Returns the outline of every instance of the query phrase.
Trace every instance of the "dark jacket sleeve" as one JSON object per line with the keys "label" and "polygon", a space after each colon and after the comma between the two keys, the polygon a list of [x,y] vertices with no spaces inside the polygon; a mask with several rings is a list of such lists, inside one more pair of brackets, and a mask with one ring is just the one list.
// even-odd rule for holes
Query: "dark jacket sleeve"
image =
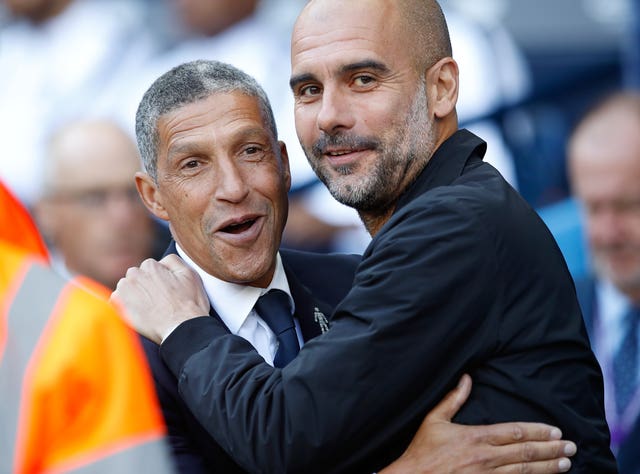
{"label": "dark jacket sleeve", "polygon": [[230,462],[227,456],[195,419],[183,401],[178,394],[177,382],[175,378],[162,361],[159,352],[159,346],[146,338],[141,337],[145,353],[153,374],[156,392],[158,397],[168,432],[167,436],[171,450],[172,458],[176,472],[180,474],[210,474],[214,468],[220,472],[240,472],[238,468]]}
{"label": "dark jacket sleeve", "polygon": [[505,206],[479,205],[482,189],[474,196],[437,199],[405,209],[392,217],[369,247],[357,272],[352,289],[334,313],[331,330],[305,345],[296,359],[282,370],[269,367],[244,339],[228,335],[212,317],[183,323],[161,346],[161,356],[179,380],[180,395],[209,432],[245,468],[253,472],[372,472],[385,466],[401,454],[428,410],[433,408],[464,372],[470,372],[475,383],[472,399],[459,414],[461,422],[479,424],[513,420],[549,422],[558,425],[569,439],[578,440],[577,472],[616,472],[608,447],[608,432],[601,408],[601,375],[590,350],[569,274],[547,230],[526,211],[523,223]]}

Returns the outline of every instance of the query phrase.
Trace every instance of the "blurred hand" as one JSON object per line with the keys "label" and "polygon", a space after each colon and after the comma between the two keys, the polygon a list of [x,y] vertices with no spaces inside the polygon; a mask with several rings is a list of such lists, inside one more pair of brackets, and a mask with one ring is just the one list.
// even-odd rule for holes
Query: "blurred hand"
{"label": "blurred hand", "polygon": [[560,430],[549,425],[537,423],[506,423],[482,426],[469,426],[450,423],[453,417],[468,398],[471,390],[471,378],[464,374],[458,386],[447,395],[426,417],[406,451],[399,459],[380,472],[380,474],[419,473],[461,473],[478,474],[482,473],[505,474],[546,474],[566,472],[570,469],[571,464],[568,457],[576,453],[575,443],[562,440]]}
{"label": "blurred hand", "polygon": [[128,270],[125,277],[120,280],[111,296],[111,301],[122,308],[124,316],[134,329],[147,338],[159,344],[174,329],[183,322],[193,318],[209,314],[209,301],[199,276],[176,255],[169,255],[158,261],[148,258],[139,267],[133,267]]}

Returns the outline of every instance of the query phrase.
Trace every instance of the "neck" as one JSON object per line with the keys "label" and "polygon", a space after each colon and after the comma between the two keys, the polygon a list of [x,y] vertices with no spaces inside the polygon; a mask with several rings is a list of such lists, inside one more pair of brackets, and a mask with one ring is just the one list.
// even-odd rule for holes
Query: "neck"
{"label": "neck", "polygon": [[395,210],[395,206],[387,208],[383,213],[375,212],[358,211],[360,217],[368,233],[373,237],[378,233],[381,228],[390,218]]}

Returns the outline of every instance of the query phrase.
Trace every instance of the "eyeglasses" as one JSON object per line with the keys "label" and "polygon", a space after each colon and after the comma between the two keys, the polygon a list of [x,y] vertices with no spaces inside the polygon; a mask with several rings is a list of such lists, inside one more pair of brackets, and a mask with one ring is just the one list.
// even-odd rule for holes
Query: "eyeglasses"
{"label": "eyeglasses", "polygon": [[86,209],[93,210],[104,209],[111,201],[121,201],[133,206],[142,206],[141,200],[135,187],[123,187],[117,188],[99,188],[86,190],[70,191],[62,191],[56,192],[51,195],[51,200],[73,204]]}

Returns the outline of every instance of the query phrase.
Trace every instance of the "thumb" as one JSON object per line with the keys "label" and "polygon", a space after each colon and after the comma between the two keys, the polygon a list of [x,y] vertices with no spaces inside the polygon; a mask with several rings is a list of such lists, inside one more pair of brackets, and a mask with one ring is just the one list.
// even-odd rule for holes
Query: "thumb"
{"label": "thumb", "polygon": [[461,378],[456,388],[452,390],[439,402],[437,406],[432,409],[426,417],[425,421],[430,422],[450,422],[468,398],[471,390],[472,384],[471,377],[465,373]]}

